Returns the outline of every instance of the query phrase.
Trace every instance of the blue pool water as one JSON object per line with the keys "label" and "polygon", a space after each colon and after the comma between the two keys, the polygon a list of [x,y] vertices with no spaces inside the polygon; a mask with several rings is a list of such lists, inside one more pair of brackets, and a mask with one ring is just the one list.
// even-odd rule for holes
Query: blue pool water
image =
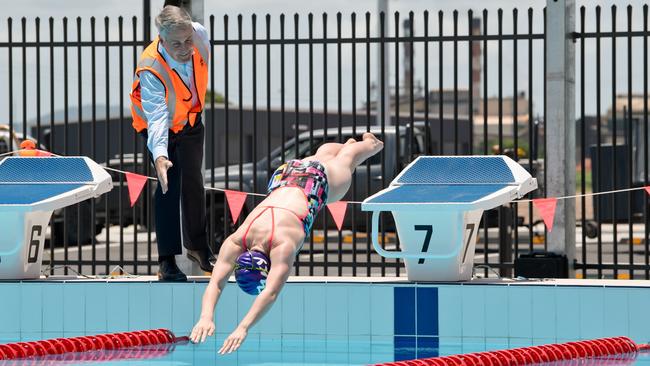
{"label": "blue pool water", "polygon": [[[411,347],[405,344],[397,348],[393,341],[388,339],[364,340],[327,339],[320,337],[301,336],[277,338],[250,338],[239,351],[226,355],[218,355],[216,352],[225,335],[200,345],[189,344],[170,346],[160,346],[113,351],[80,353],[54,356],[44,359],[34,359],[15,361],[0,361],[0,366],[37,365],[47,364],[52,365],[92,364],[111,365],[154,365],[158,366],[169,365],[262,365],[266,366],[285,365],[362,365],[395,361],[415,353],[420,358],[519,347],[532,341],[519,339],[504,339],[496,343],[488,343],[484,340],[472,339],[461,339],[438,342],[436,347]],[[601,359],[581,360],[573,362],[556,363],[555,366],[583,365],[650,365],[650,355],[642,354],[635,358],[612,360]]]}

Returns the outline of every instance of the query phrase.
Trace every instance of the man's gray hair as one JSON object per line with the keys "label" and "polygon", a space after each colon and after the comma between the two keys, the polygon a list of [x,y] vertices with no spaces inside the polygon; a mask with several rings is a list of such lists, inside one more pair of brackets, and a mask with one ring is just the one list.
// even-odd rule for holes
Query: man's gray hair
{"label": "man's gray hair", "polygon": [[166,5],[154,21],[161,37],[165,39],[169,32],[178,28],[191,27],[192,25],[192,20],[190,15],[183,8],[171,5]]}

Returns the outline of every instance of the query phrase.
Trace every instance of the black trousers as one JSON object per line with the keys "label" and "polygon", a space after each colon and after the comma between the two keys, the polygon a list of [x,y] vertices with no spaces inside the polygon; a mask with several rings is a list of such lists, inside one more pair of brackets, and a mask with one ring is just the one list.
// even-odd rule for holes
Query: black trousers
{"label": "black trousers", "polygon": [[[177,255],[182,253],[181,242],[181,229],[183,237],[183,245],[189,250],[201,250],[208,247],[206,217],[206,208],[203,175],[204,126],[199,115],[193,127],[188,122],[178,134],[169,130],[168,151],[168,157],[173,165],[167,172],[168,184],[168,190],[166,194],[162,193],[161,185],[158,184],[155,194],[155,220],[158,251],[159,256]],[[147,131],[143,130],[142,135],[147,140]],[[182,208],[182,226],[181,223],[181,206]]]}

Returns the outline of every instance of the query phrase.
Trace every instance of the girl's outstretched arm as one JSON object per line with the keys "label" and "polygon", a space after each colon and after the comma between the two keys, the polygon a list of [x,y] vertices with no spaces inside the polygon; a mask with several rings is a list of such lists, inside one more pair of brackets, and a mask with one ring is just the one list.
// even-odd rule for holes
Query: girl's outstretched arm
{"label": "girl's outstretched arm", "polygon": [[214,319],[214,310],[223,289],[227,283],[228,279],[234,268],[236,259],[242,252],[242,248],[237,245],[228,237],[222,245],[208,285],[204,293],[202,300],[202,308],[200,317],[193,329],[190,335],[190,340],[195,343],[203,342],[208,336],[212,336],[215,330]]}
{"label": "girl's outstretched arm", "polygon": [[249,330],[271,307],[276,300],[281,290],[289,277],[295,258],[294,247],[289,245],[278,245],[271,253],[271,268],[268,275],[266,286],[262,292],[257,296],[248,312],[241,321],[235,330],[227,337],[219,351],[220,354],[230,353],[237,350],[241,345],[247,336]]}

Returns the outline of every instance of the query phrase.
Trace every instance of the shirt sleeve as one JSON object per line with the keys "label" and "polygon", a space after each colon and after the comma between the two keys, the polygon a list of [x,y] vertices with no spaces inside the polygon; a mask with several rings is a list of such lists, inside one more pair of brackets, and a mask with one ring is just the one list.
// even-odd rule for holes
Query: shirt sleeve
{"label": "shirt sleeve", "polygon": [[155,75],[148,71],[141,71],[140,76],[141,94],[143,111],[147,120],[147,129],[148,133],[147,146],[153,156],[154,161],[161,156],[168,157],[168,142],[169,114],[165,98],[165,89],[164,85]]}
{"label": "shirt sleeve", "polygon": [[196,33],[206,49],[207,49],[209,53],[210,48],[210,44],[209,35],[207,30],[202,24],[197,22],[193,22],[193,27]]}

